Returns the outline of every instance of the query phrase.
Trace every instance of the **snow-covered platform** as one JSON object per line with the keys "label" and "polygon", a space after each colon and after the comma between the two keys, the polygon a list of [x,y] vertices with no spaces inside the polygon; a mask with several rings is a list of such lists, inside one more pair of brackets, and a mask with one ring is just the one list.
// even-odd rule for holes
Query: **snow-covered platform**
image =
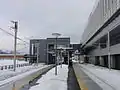
{"label": "snow-covered platform", "polygon": [[120,90],[120,82],[119,84],[120,80],[120,71],[119,70],[115,70],[111,69],[109,70],[108,68],[97,66],[90,64],[79,64],[80,68],[95,82],[104,90]]}
{"label": "snow-covered platform", "polygon": [[[84,72],[83,71],[81,67],[78,63],[74,63],[73,66],[75,73],[75,74],[77,78],[77,80],[81,89],[82,90],[102,90],[102,88],[96,83]],[[107,89],[106,88],[106,90],[107,90]]]}
{"label": "snow-covered platform", "polygon": [[68,66],[66,65],[62,65],[62,69],[60,65],[56,68],[58,68],[58,73],[59,74],[55,75],[55,68],[54,68],[49,71],[44,75],[37,81],[38,85],[31,87],[30,90],[67,90],[67,85],[68,71]]}

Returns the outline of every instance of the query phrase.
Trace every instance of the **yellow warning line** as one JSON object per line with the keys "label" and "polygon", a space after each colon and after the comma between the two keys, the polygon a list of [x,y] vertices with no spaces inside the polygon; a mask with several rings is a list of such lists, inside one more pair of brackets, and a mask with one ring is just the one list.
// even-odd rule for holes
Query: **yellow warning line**
{"label": "yellow warning line", "polygon": [[[79,86],[81,89],[82,90],[88,90],[87,86],[85,84],[84,80],[80,77],[83,77],[79,75],[78,77],[78,74],[76,72],[75,73]],[[73,70],[75,71],[75,69]]]}
{"label": "yellow warning line", "polygon": [[79,86],[81,89],[82,90],[88,90],[88,89],[83,80],[78,77],[77,78],[77,79]]}
{"label": "yellow warning line", "polygon": [[17,90],[14,82],[12,89],[13,90]]}

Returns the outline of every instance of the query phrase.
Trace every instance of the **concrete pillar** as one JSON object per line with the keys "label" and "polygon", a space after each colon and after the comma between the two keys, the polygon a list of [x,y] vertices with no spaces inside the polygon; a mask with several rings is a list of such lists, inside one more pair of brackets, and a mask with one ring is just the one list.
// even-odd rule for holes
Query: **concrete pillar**
{"label": "concrete pillar", "polygon": [[100,65],[100,56],[95,56],[95,60],[94,64],[96,65]]}
{"label": "concrete pillar", "polygon": [[100,61],[100,65],[102,66],[102,57],[101,56],[99,57]]}
{"label": "concrete pillar", "polygon": [[91,63],[95,65],[95,56],[92,56],[91,61]]}
{"label": "concrete pillar", "polygon": [[95,56],[94,59],[94,65],[97,65],[97,56]]}
{"label": "concrete pillar", "polygon": [[90,56],[89,59],[89,63],[92,63],[92,56]]}
{"label": "concrete pillar", "polygon": [[100,65],[100,56],[98,56],[98,65]]}
{"label": "concrete pillar", "polygon": [[101,56],[99,56],[99,66],[100,64],[100,60]]}
{"label": "concrete pillar", "polygon": [[98,57],[100,58],[100,65],[103,66],[104,66],[104,60],[102,56]]}
{"label": "concrete pillar", "polygon": [[111,68],[115,68],[115,56],[111,56]]}

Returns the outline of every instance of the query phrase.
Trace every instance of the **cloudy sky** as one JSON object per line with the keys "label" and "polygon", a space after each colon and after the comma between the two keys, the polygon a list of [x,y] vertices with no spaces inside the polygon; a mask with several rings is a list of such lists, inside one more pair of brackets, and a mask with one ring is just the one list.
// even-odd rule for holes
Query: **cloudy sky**
{"label": "cloudy sky", "polygon": [[[71,42],[74,43],[80,43],[81,36],[83,32],[87,22],[87,20],[92,10],[95,3],[95,0],[1,0],[0,5],[0,28],[2,28],[11,33],[15,33],[14,32],[13,30],[10,30],[10,26],[12,26],[13,25],[9,22],[12,20],[16,20],[20,23],[19,24],[18,36],[25,40],[28,40],[28,38],[41,38],[52,37],[51,33],[56,32],[58,32],[62,34],[62,36],[67,36],[71,38]],[[12,50],[13,48],[13,37],[8,35],[1,31],[0,32],[0,49],[5,49]],[[22,45],[18,45],[17,48],[18,50],[23,48],[26,46]],[[19,41],[17,42],[21,43],[23,42]]]}

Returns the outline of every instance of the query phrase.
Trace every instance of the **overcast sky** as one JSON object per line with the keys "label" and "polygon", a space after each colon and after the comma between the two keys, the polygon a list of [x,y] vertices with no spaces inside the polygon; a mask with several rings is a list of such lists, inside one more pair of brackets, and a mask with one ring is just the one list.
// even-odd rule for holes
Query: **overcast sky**
{"label": "overcast sky", "polygon": [[[20,23],[19,24],[18,36],[26,40],[26,38],[43,38],[52,37],[51,33],[52,34],[54,32],[58,32],[62,34],[62,36],[67,36],[71,38],[71,42],[74,43],[80,43],[81,36],[83,32],[86,25],[87,21],[89,15],[92,10],[95,3],[95,0],[1,0],[0,5],[0,27],[8,31],[9,32],[13,33],[13,30],[10,30],[9,27],[12,26],[10,22],[12,20],[16,20]],[[0,31],[0,49],[7,49],[12,50],[13,48],[13,37],[10,36]],[[21,46],[18,45],[17,49],[18,49],[25,47],[21,45]],[[21,41],[18,42],[22,43]]]}

